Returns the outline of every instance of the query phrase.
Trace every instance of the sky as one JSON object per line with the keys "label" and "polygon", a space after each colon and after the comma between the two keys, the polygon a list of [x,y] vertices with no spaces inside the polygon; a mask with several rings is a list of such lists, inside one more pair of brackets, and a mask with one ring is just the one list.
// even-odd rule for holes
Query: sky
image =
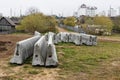
{"label": "sky", "polygon": [[2,13],[4,17],[5,16],[19,16],[21,11],[22,14],[26,14],[27,10],[31,7],[34,7],[39,9],[40,11],[41,12],[48,15],[54,14],[59,15],[59,14],[63,14],[63,16],[71,16],[73,15],[73,11],[74,13],[82,3],[83,5],[83,3],[89,6],[96,6],[98,8],[97,13],[98,13],[104,10],[107,11],[108,11],[108,10],[110,6],[117,10],[118,10],[118,9],[120,6],[120,0],[0,0],[0,13]]}

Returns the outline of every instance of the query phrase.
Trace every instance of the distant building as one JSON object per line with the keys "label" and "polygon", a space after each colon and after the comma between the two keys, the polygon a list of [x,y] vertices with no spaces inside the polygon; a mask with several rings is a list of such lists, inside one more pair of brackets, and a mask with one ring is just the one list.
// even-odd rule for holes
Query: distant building
{"label": "distant building", "polygon": [[78,17],[81,16],[87,16],[94,17],[96,14],[97,7],[91,6],[93,7],[90,7],[84,4],[82,4],[78,9],[77,13],[78,11]]}
{"label": "distant building", "polygon": [[74,12],[73,15],[74,17],[78,17],[78,13],[76,12]]}
{"label": "distant building", "polygon": [[87,6],[84,4],[83,4],[79,7],[78,12],[78,16],[82,16],[82,15],[86,16],[87,12],[86,14]]}
{"label": "distant building", "polygon": [[114,17],[118,14],[116,14],[117,11],[113,8],[109,7],[111,8],[108,10],[108,16],[110,17]]}
{"label": "distant building", "polygon": [[106,12],[104,11],[103,11],[99,13],[98,16],[106,16]]}
{"label": "distant building", "polygon": [[11,17],[10,19],[17,25],[19,25],[21,20],[21,18],[17,17]]}
{"label": "distant building", "polygon": [[97,7],[87,7],[87,11],[86,9],[87,13],[87,16],[93,17],[97,15],[96,14]]}
{"label": "distant building", "polygon": [[15,31],[15,24],[11,19],[6,17],[2,17],[0,20],[0,34],[6,34],[11,33]]}

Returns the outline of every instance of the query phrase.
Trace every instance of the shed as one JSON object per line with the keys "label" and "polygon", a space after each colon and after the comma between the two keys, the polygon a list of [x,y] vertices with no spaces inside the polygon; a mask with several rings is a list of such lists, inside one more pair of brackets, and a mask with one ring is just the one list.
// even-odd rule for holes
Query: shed
{"label": "shed", "polygon": [[15,31],[15,24],[10,18],[6,17],[2,17],[0,20],[0,34],[6,34],[11,33]]}

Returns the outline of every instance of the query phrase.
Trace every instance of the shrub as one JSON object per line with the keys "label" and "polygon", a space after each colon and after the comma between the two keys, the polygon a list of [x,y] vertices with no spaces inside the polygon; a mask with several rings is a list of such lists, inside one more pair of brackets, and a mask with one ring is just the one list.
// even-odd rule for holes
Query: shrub
{"label": "shrub", "polygon": [[114,26],[112,21],[109,17],[101,16],[97,16],[93,18],[94,25],[101,25],[102,27],[100,28],[105,29],[107,30],[107,32],[111,32],[113,28],[113,26]]}
{"label": "shrub", "polygon": [[56,21],[54,17],[43,15],[45,14],[39,13],[33,13],[35,14],[31,14],[25,17],[21,22],[21,27],[18,27],[18,29],[21,28],[25,30],[27,32],[33,33],[33,32],[37,30],[38,31],[42,33],[46,32],[51,31],[55,32],[56,30],[55,25],[56,27]]}
{"label": "shrub", "polygon": [[75,23],[76,19],[73,17],[66,17],[68,18],[64,19],[63,23],[68,26],[73,26],[73,28],[76,24],[76,21]]}

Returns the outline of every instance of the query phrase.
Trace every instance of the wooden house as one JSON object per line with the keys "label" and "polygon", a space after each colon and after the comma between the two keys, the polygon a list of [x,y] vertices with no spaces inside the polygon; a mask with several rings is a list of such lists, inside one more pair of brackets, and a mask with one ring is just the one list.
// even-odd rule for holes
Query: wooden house
{"label": "wooden house", "polygon": [[11,19],[6,17],[2,17],[0,20],[0,34],[6,34],[11,33],[15,31],[15,24]]}

